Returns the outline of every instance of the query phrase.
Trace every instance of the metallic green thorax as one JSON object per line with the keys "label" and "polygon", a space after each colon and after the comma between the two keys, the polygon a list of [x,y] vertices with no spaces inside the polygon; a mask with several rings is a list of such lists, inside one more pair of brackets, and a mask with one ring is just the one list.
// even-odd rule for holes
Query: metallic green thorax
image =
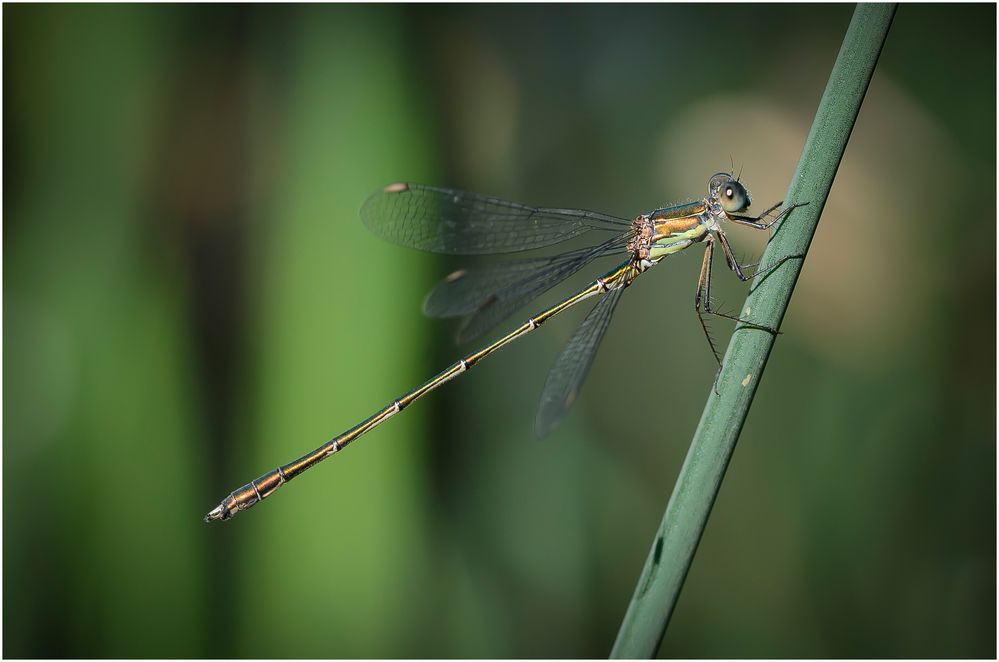
{"label": "metallic green thorax", "polygon": [[674,206],[657,210],[650,215],[654,230],[649,255],[649,260],[656,261],[670,254],[676,253],[703,239],[709,230],[710,217],[707,204],[703,200]]}

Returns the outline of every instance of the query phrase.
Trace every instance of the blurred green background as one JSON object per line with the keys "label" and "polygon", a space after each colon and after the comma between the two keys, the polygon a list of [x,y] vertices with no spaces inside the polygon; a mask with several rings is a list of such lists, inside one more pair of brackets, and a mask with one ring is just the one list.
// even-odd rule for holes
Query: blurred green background
{"label": "blurred green background", "polygon": [[[208,526],[200,518],[234,487],[324,442],[459,357],[451,324],[423,319],[419,302],[436,280],[465,262],[401,249],[368,235],[356,214],[368,193],[398,179],[448,185],[541,205],[589,207],[629,218],[662,204],[704,195],[707,177],[736,163],[760,208],[783,197],[853,8],[849,6],[3,6],[3,656],[8,657],[519,657],[601,657],[609,652],[716,370],[691,309],[700,251],[672,257],[626,295],[573,413],[550,439],[533,439],[533,413],[548,368],[584,311],[569,313],[385,425],[275,498],[230,523]],[[662,648],[663,657],[994,657],[996,653],[996,212],[995,5],[919,5],[900,8],[761,388]],[[746,287],[719,268],[715,297],[735,309]],[[766,237],[734,229],[734,243],[748,258],[760,254]]]}

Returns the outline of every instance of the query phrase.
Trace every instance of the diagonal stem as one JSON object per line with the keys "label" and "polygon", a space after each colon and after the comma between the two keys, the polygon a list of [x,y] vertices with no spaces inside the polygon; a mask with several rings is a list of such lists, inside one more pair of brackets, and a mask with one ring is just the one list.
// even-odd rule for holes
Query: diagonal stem
{"label": "diagonal stem", "polygon": [[[741,430],[776,337],[771,333],[739,324],[730,344],[719,379],[720,393],[710,392],[701,418],[611,654],[614,658],[651,658],[657,653]],[[740,316],[751,318],[756,325],[779,329],[812,238],[896,10],[895,4],[859,4],[849,25],[785,200],[789,203],[809,203],[794,210],[779,226],[760,263],[785,262],[772,272],[755,280]]]}

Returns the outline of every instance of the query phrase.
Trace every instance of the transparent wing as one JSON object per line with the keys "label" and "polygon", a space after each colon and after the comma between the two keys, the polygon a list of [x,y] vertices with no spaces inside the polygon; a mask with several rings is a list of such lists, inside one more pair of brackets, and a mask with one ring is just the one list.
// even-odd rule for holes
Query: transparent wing
{"label": "transparent wing", "polygon": [[571,261],[576,256],[565,256],[561,255],[554,258],[536,258],[512,261],[466,268],[453,272],[431,290],[423,304],[423,313],[429,317],[441,319],[470,315],[499,292],[520,284],[527,279],[538,277],[562,261]]}
{"label": "transparent wing", "polygon": [[459,317],[472,314],[494,297],[511,298],[515,293],[530,287],[536,279],[552,287],[592,260],[607,254],[620,251],[626,243],[626,237],[619,240],[608,242],[598,247],[586,247],[553,256],[511,260],[461,269],[452,273],[431,290],[424,302],[423,311],[428,317],[439,318]]}
{"label": "transparent wing", "polygon": [[452,274],[431,291],[424,303],[424,312],[431,317],[465,317],[457,333],[458,342],[469,341],[486,333],[527,303],[568,278],[595,259],[620,252],[627,242],[627,237],[618,237],[598,246],[573,251],[554,257],[517,260],[458,271]]}
{"label": "transparent wing", "polygon": [[571,209],[537,208],[467,192],[414,184],[400,183],[391,185],[369,196],[360,210],[361,219],[374,234],[398,244],[432,252],[450,254],[480,254],[518,252],[562,242],[592,230],[626,231],[631,225],[630,221],[590,211]]}
{"label": "transparent wing", "polygon": [[548,435],[557,425],[574,401],[594,359],[597,350],[610,322],[614,310],[624,290],[620,287],[604,295],[585,318],[558,357],[546,380],[542,393],[536,420],[536,432],[540,438]]}

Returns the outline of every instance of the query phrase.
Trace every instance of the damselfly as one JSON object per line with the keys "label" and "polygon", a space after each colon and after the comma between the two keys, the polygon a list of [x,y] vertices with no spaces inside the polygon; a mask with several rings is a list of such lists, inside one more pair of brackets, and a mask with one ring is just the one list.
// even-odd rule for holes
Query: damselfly
{"label": "damselfly", "polygon": [[734,175],[719,172],[710,179],[706,198],[652,211],[630,220],[578,209],[538,208],[466,192],[407,183],[392,184],[373,194],[362,206],[361,217],[374,233],[399,244],[436,253],[468,255],[514,253],[561,243],[588,233],[611,233],[604,241],[549,257],[517,259],[456,271],[442,281],[429,295],[423,309],[431,318],[465,317],[458,338],[466,341],[485,333],[518,309],[600,257],[623,253],[627,259],[571,296],[538,313],[500,339],[464,357],[422,385],[400,396],[365,420],[301,458],[277,468],[234,491],[206,516],[206,521],[224,520],[264,499],[288,481],[337,452],[427,394],[470,369],[481,360],[577,304],[595,297],[597,301],[558,357],[544,385],[536,421],[537,434],[545,436],[574,402],[622,293],[634,280],[666,257],[700,242],[706,245],[695,294],[695,311],[720,368],[720,355],[706,328],[704,314],[712,314],[775,332],[712,309],[710,293],[713,255],[717,241],[731,270],[744,282],[761,271],[748,275],[735,256],[721,224],[726,221],[765,230],[785,217],[796,205],[779,210],[780,202],[755,217],[745,213],[752,202],[747,190]]}

